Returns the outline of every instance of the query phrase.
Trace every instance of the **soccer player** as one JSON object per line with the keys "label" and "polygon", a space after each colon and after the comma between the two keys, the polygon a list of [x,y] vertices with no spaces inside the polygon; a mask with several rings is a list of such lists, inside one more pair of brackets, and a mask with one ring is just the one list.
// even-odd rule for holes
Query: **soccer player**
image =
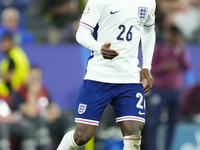
{"label": "soccer player", "polygon": [[[88,61],[86,75],[80,89],[77,99],[75,110],[75,114],[76,130],[65,134],[57,150],[75,150],[88,142],[94,134],[99,123],[104,108],[110,103],[114,110],[116,117],[116,122],[119,123],[124,139],[124,150],[139,150],[141,142],[141,131],[145,122],[145,104],[144,93],[148,92],[151,88],[153,83],[152,77],[150,73],[152,57],[155,43],[155,39],[154,22],[155,18],[154,14],[156,5],[154,0],[89,0],[87,5],[83,13],[77,33],[77,41],[84,46],[92,51],[91,55]],[[138,47],[141,39],[142,44],[143,58],[143,65],[141,70],[138,66]],[[97,31],[94,37],[93,32]],[[145,84],[144,88],[141,83]]]}

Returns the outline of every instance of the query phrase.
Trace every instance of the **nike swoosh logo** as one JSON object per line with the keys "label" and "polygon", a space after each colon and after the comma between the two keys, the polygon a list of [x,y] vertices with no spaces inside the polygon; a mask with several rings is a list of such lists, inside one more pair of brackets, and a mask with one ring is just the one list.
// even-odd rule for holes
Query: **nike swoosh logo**
{"label": "nike swoosh logo", "polygon": [[118,11],[114,11],[116,12],[110,11],[111,16],[112,15],[115,14],[119,12],[120,12],[120,10]]}
{"label": "nike swoosh logo", "polygon": [[144,115],[146,113],[143,113],[140,111],[139,110],[139,115]]}

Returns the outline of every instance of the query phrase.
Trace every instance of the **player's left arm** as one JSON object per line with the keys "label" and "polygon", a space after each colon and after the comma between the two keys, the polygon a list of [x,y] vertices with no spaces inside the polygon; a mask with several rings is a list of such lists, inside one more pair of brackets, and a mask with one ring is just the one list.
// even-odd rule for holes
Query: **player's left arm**
{"label": "player's left arm", "polygon": [[154,50],[155,42],[156,37],[155,36],[154,21],[155,23],[155,11],[156,5],[154,4],[155,5],[151,7],[153,8],[149,8],[149,13],[144,25],[144,28],[141,39],[142,45],[143,61],[143,65],[142,69],[140,73],[140,82],[144,83],[146,79],[146,83],[147,82],[143,89],[145,94],[147,92],[152,88],[153,84],[153,79],[151,73],[150,74],[152,59]]}

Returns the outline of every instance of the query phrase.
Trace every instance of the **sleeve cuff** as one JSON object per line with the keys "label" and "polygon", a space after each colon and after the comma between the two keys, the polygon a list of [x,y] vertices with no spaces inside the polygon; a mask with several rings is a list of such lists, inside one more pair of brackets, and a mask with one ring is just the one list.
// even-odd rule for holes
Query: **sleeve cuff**
{"label": "sleeve cuff", "polygon": [[98,42],[97,41],[96,46],[94,50],[95,52],[100,53],[101,53],[101,47],[104,45],[102,43]]}

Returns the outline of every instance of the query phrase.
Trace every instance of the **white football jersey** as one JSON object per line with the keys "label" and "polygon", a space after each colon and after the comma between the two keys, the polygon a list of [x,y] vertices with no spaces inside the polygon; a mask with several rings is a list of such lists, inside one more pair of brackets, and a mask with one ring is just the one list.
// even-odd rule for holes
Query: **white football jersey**
{"label": "white football jersey", "polygon": [[139,75],[140,69],[138,66],[139,63],[138,58],[138,48],[142,33],[145,27],[151,28],[154,24],[155,16],[154,14],[156,5],[154,0],[89,0],[86,6],[81,19],[80,24],[89,28],[94,29],[98,24],[98,34],[97,41],[103,43],[103,44],[111,42],[111,48],[119,52],[119,56],[118,56],[111,60],[103,58],[102,54],[100,52],[92,52],[92,56],[90,58],[87,65],[87,72],[85,78],[86,79],[109,83],[139,83]]}

